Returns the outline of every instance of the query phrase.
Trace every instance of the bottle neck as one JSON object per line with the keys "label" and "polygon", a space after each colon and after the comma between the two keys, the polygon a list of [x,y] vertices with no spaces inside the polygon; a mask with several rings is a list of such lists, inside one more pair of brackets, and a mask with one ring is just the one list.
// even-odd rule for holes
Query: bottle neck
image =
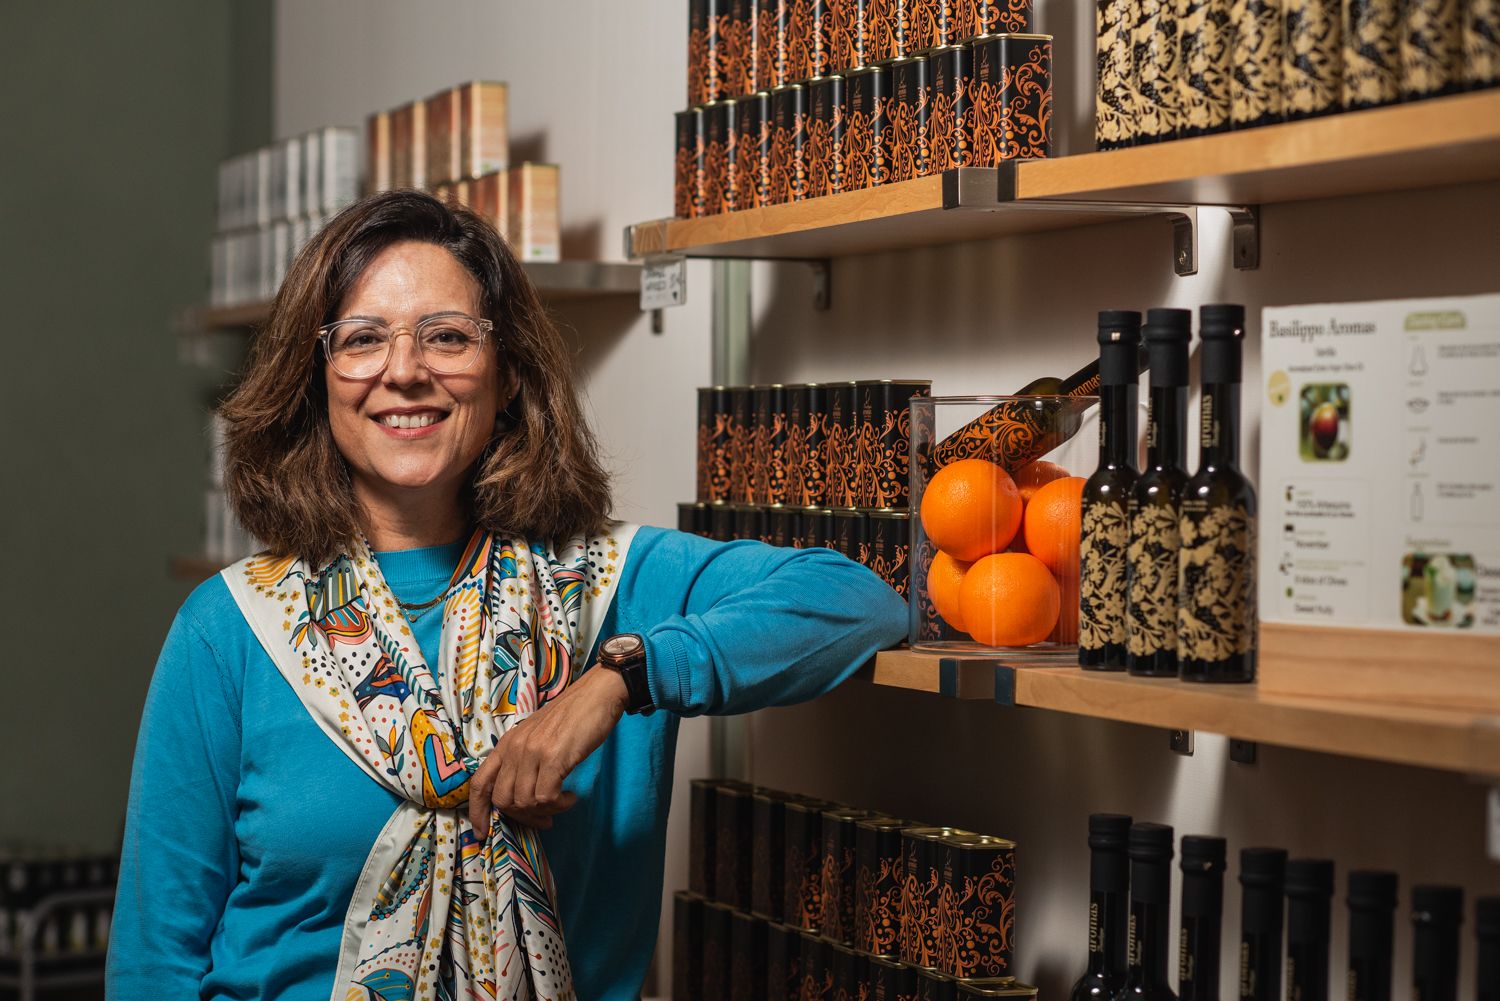
{"label": "bottle neck", "polygon": [[1148,400],[1147,467],[1153,469],[1184,469],[1186,462],[1186,437],[1187,389],[1184,385],[1183,386],[1151,387]]}
{"label": "bottle neck", "polygon": [[1200,407],[1200,457],[1202,466],[1214,468],[1239,468],[1239,427],[1241,384],[1236,382],[1208,383],[1203,386]]}
{"label": "bottle neck", "polygon": [[1219,871],[1190,873],[1185,871],[1182,885],[1179,972],[1179,1001],[1219,1001],[1219,986],[1222,900],[1222,875]]}
{"label": "bottle neck", "polygon": [[1090,975],[1112,978],[1122,976],[1126,970],[1128,911],[1128,861],[1122,852],[1117,850],[1096,850],[1091,853],[1088,971]]}
{"label": "bottle neck", "polygon": [[1169,933],[1169,904],[1170,870],[1166,864],[1136,862],[1131,866],[1132,892],[1130,905],[1128,986],[1136,988],[1152,988],[1167,985]]}
{"label": "bottle neck", "polygon": [[1101,403],[1100,416],[1100,465],[1110,467],[1134,467],[1137,430],[1138,387],[1134,385],[1103,385],[1099,390]]}

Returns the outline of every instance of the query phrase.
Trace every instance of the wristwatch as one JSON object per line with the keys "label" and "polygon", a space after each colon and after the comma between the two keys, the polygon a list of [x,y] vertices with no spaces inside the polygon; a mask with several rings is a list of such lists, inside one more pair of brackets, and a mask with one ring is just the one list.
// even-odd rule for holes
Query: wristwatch
{"label": "wristwatch", "polygon": [[646,675],[646,647],[643,636],[633,633],[621,633],[609,637],[602,641],[599,648],[599,663],[618,672],[624,681],[627,689],[627,699],[626,712],[630,714],[650,714],[656,708],[652,702]]}

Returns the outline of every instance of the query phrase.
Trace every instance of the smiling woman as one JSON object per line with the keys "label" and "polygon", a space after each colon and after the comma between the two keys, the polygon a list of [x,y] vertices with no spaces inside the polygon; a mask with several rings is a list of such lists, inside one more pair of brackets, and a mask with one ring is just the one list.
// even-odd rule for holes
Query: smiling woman
{"label": "smiling woman", "polygon": [[339,214],[294,262],[224,416],[228,425],[227,486],[238,517],[268,548],[200,586],[180,610],[158,661],[137,747],[109,966],[110,996],[318,999],[353,997],[637,998],[654,943],[677,721],[683,715],[742,712],[815,698],[905,633],[905,604],[872,573],[827,549],[783,550],[751,542],[724,543],[608,520],[609,484],[580,408],[563,344],[511,250],[484,221],[416,191],[379,194]]}

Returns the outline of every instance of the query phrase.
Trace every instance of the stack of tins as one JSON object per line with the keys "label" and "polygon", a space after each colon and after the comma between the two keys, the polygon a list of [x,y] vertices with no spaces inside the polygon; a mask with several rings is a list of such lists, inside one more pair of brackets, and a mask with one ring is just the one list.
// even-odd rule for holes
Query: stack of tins
{"label": "stack of tins", "polygon": [[869,380],[856,382],[700,388],[698,394],[696,503],[679,504],[679,529],[719,540],[751,539],[782,547],[829,547],[869,567],[904,596],[909,582],[909,463],[911,398],[930,395],[930,380]]}
{"label": "stack of tins", "polygon": [[1098,0],[1096,138],[1099,149],[1120,148],[1426,98],[1500,84],[1500,0]]}
{"label": "stack of tins", "polygon": [[994,166],[1003,160],[1047,157],[1051,151],[1051,36],[1027,34],[1033,0],[691,0],[689,23],[689,109],[676,114],[675,216],[693,218],[783,203],[906,180],[962,166]]}
{"label": "stack of tins", "polygon": [[946,827],[925,826],[813,798],[754,787],[736,781],[699,779],[692,782],[689,889],[674,895],[673,1001],[728,998],[779,1001],[832,1001],[865,997],[893,999],[1036,998],[1036,989],[1014,980],[1015,843]]}

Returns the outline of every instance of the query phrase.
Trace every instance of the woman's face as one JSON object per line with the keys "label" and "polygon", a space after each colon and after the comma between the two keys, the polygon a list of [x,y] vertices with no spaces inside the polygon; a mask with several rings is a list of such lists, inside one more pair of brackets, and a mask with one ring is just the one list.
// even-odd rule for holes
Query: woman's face
{"label": "woman's face", "polygon": [[[336,445],[350,469],[356,494],[365,505],[385,501],[408,502],[426,493],[432,503],[455,504],[470,472],[494,432],[495,419],[510,395],[494,362],[495,336],[488,337],[483,354],[468,370],[457,374],[434,374],[422,362],[414,337],[403,336],[428,315],[456,311],[480,318],[480,285],[448,250],[427,242],[405,241],[386,248],[368,266],[338,310],[336,319],[360,317],[378,320],[398,330],[386,368],[380,375],[364,380],[347,379],[325,363],[330,425]],[[420,424],[429,419],[427,426],[399,427],[394,423]]]}

